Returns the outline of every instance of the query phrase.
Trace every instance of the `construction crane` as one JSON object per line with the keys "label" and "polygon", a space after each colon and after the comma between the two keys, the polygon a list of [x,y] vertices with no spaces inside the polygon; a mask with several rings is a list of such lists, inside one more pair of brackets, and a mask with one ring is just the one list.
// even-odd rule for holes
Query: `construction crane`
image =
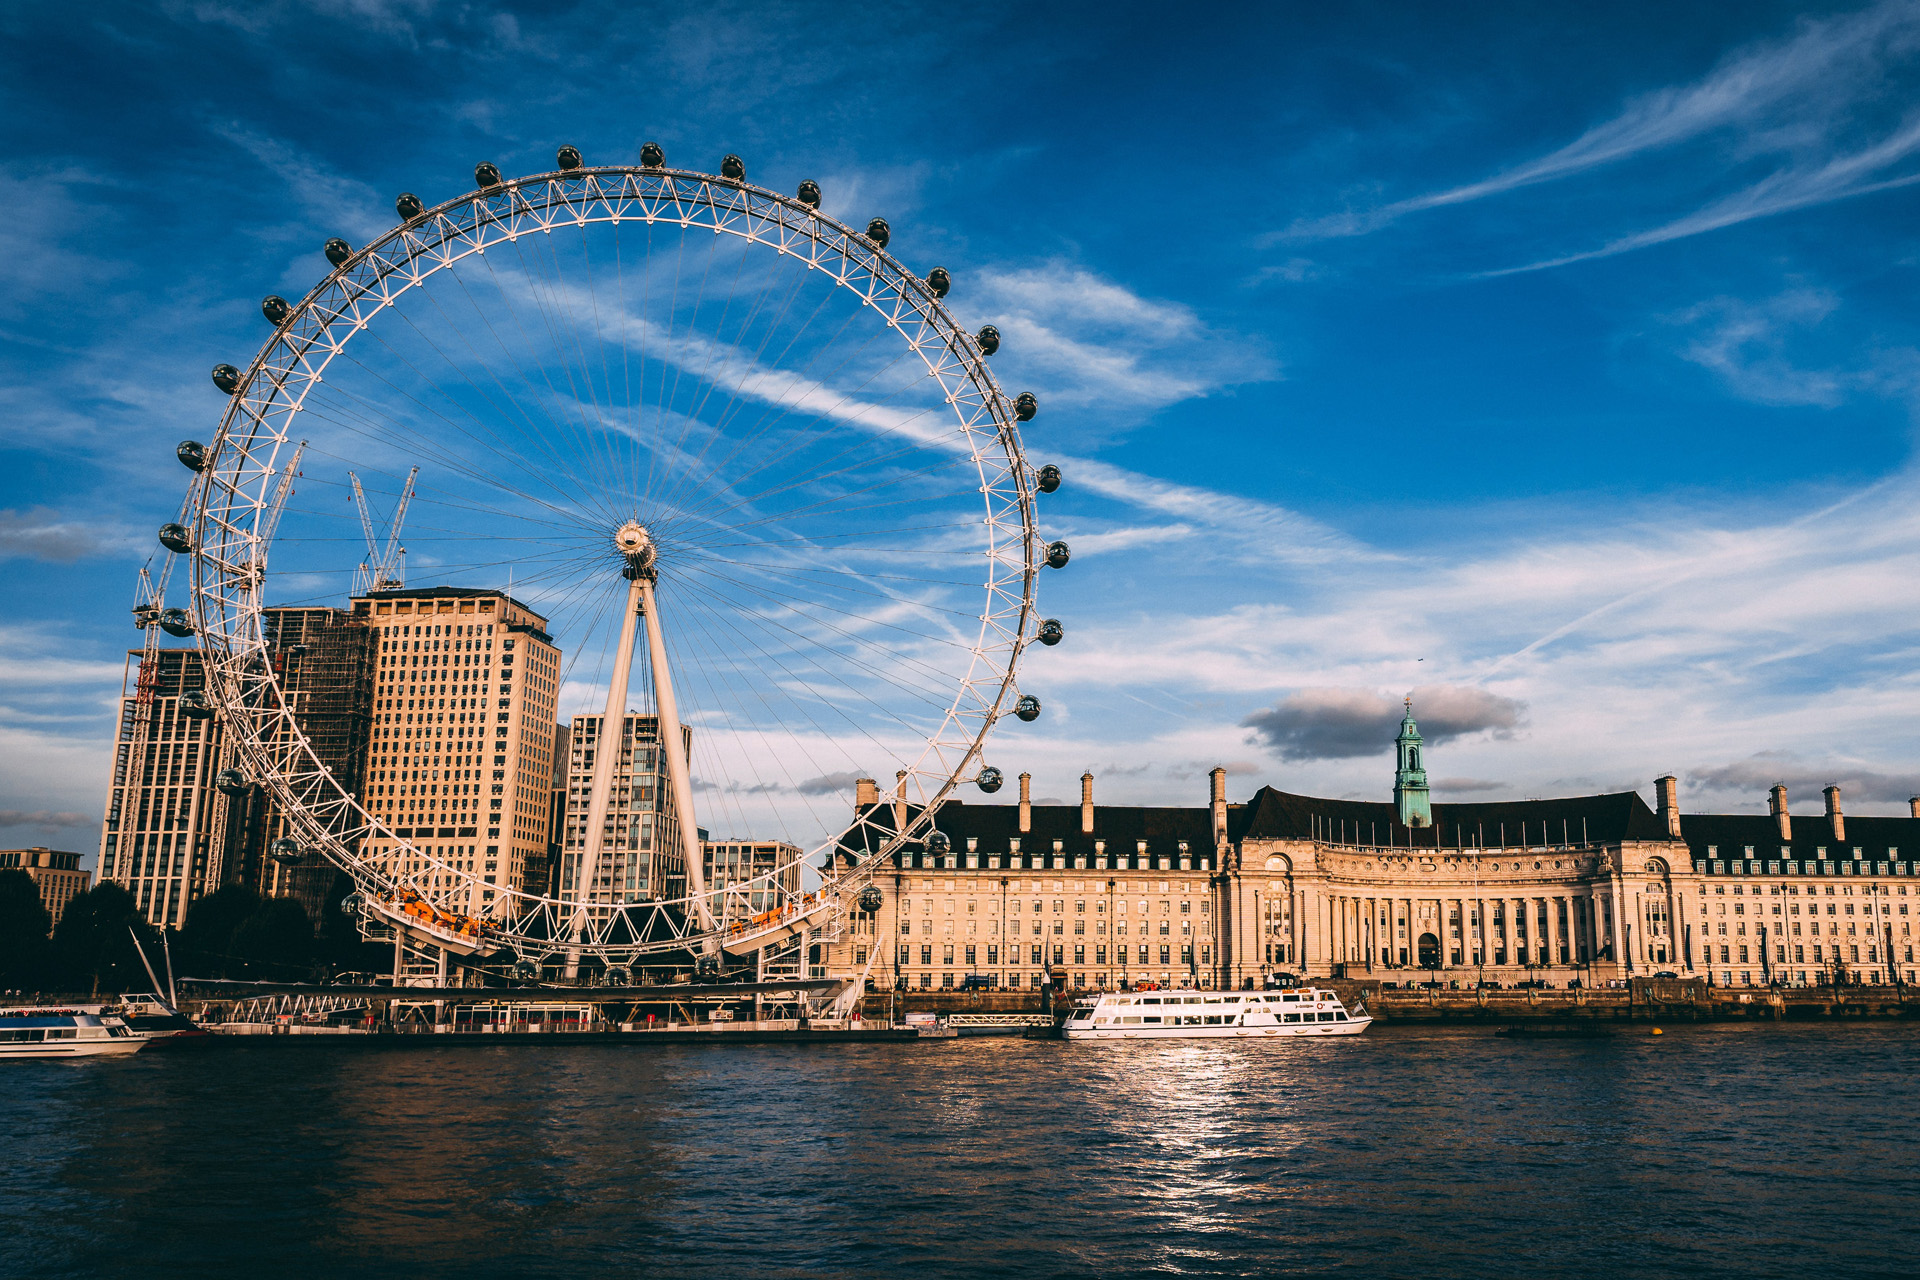
{"label": "construction crane", "polygon": [[414,491],[414,482],[419,470],[417,466],[411,469],[395,507],[384,546],[380,544],[362,485],[356,473],[349,472],[353,495],[361,520],[369,554],[355,572],[354,595],[400,589],[404,584],[405,549],[399,541],[405,514]]}

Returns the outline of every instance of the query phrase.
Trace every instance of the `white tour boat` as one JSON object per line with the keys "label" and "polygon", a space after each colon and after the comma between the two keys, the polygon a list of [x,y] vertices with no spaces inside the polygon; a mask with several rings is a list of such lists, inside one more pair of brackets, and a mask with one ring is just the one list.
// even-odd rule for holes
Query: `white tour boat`
{"label": "white tour boat", "polygon": [[1334,991],[1308,988],[1260,992],[1177,990],[1104,994],[1077,1003],[1062,1030],[1066,1039],[1208,1038],[1350,1035],[1362,1033],[1373,1019],[1361,1007],[1350,1015]]}
{"label": "white tour boat", "polygon": [[144,1047],[149,1037],[133,1033],[122,1018],[102,1012],[99,1006],[81,1007],[18,1006],[0,1009],[0,1058],[59,1058],[130,1054]]}

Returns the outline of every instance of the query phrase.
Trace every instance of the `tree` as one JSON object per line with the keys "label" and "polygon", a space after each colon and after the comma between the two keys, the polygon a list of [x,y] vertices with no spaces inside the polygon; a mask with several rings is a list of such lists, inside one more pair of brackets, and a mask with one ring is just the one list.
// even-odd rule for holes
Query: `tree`
{"label": "tree", "polygon": [[24,870],[0,870],[0,986],[9,989],[36,989],[45,975],[48,958],[51,918],[41,900],[38,886]]}
{"label": "tree", "polygon": [[239,976],[243,965],[234,945],[234,934],[262,905],[263,900],[254,890],[244,885],[234,884],[221,888],[197,901],[189,908],[181,937],[181,963],[186,974],[198,977],[230,978]]}
{"label": "tree", "polygon": [[70,901],[53,933],[52,948],[56,979],[72,990],[146,991],[153,985],[132,940],[136,934],[150,958],[159,953],[159,935],[141,914],[131,893],[120,884],[103,881]]}
{"label": "tree", "polygon": [[304,907],[293,899],[276,898],[263,901],[233,932],[232,951],[246,963],[250,977],[265,980],[293,981],[309,977],[315,954],[313,929]]}

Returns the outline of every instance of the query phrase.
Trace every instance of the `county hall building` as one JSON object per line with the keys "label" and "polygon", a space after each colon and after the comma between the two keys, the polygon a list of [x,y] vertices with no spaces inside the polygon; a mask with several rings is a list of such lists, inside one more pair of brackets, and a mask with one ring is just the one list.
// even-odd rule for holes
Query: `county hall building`
{"label": "county hall building", "polygon": [[[1430,799],[1418,728],[1410,708],[1399,733],[1392,800],[1376,802],[1315,798],[1263,787],[1242,804],[1227,800],[1225,770],[1213,770],[1204,807],[1096,805],[1093,774],[1083,775],[1080,805],[1032,805],[1026,774],[1017,805],[946,802],[934,825],[945,837],[893,854],[874,880],[883,901],[873,913],[855,910],[820,962],[831,975],[864,973],[877,989],[946,990],[966,984],[1025,990],[1052,981],[1067,988],[1112,989],[1139,984],[1259,987],[1279,975],[1453,984],[1543,982],[1556,987],[1670,973],[1730,985],[1914,982],[1913,909],[1920,906],[1920,799],[1905,817],[1844,817],[1838,787],[1828,787],[1823,817],[1789,817],[1784,786],[1773,788],[1768,815],[1682,815],[1673,776],[1656,780],[1654,807],[1633,791],[1541,800],[1436,805]],[[889,830],[915,816],[862,779],[855,806]]]}

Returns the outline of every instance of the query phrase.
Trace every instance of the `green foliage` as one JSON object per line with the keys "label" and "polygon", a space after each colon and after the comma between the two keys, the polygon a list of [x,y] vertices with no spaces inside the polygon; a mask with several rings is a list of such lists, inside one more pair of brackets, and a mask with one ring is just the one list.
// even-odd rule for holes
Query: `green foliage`
{"label": "green foliage", "polygon": [[248,978],[290,981],[309,978],[315,958],[315,941],[311,923],[301,903],[291,899],[276,898],[266,900],[234,930],[232,942],[233,954],[246,966]]}
{"label": "green foliage", "polygon": [[236,884],[221,888],[195,902],[188,910],[180,941],[180,972],[185,975],[217,978],[240,977],[242,966],[233,945],[234,932],[262,905],[262,898],[248,886]]}
{"label": "green foliage", "polygon": [[135,947],[132,936],[137,934],[150,959],[157,964],[161,949],[157,932],[144,920],[130,891],[115,882],[101,882],[69,903],[53,933],[54,984],[69,990],[112,993],[150,991],[153,985]]}
{"label": "green foliage", "polygon": [[52,921],[42,903],[37,886],[24,870],[0,870],[0,988],[27,990],[38,988],[46,975],[50,948],[48,935]]}
{"label": "green foliage", "polygon": [[311,923],[302,905],[291,899],[264,899],[247,886],[232,884],[204,897],[190,908],[182,935],[182,949],[192,976],[275,981],[302,981],[314,977],[315,963],[322,958]]}

